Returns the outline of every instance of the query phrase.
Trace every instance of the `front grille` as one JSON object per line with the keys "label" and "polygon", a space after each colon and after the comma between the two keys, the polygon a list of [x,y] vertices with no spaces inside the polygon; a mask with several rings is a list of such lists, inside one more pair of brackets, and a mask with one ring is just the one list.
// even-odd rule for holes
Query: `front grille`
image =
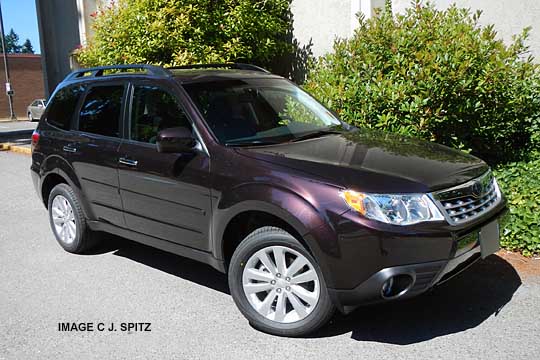
{"label": "front grille", "polygon": [[500,201],[500,192],[493,176],[489,170],[487,173],[462,185],[432,194],[438,204],[439,208],[443,211],[448,221],[452,224],[460,224],[468,222],[482,215],[495,206]]}

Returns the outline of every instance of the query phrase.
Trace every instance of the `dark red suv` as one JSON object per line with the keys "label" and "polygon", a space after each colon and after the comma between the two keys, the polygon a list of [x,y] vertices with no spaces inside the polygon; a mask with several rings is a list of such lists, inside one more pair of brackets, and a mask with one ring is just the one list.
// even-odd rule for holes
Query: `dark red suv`
{"label": "dark red suv", "polygon": [[215,64],[167,69],[145,65],[100,67],[73,72],[57,87],[33,136],[32,175],[37,192],[48,210],[51,227],[60,245],[69,252],[82,253],[110,233],[204,262],[228,274],[231,294],[239,309],[256,328],[278,335],[300,336],[325,324],[336,308],[347,313],[357,306],[419,295],[499,248],[498,218],[505,212],[505,201],[488,166],[478,158],[437,144],[348,126],[296,85],[251,64]]}

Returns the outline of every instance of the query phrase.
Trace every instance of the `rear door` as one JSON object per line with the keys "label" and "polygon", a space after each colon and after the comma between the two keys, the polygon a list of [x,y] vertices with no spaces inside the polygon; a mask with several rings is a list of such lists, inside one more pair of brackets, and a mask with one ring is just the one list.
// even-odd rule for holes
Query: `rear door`
{"label": "rear door", "polygon": [[133,84],[131,91],[131,110],[128,115],[130,124],[125,131],[127,135],[119,150],[120,158],[119,171],[120,191],[125,212],[126,225],[129,229],[164,240],[203,250],[209,250],[208,238],[211,208],[210,203],[209,177],[210,159],[202,149],[185,153],[158,153],[155,142],[158,131],[168,128],[184,126],[192,129],[192,124],[185,112],[177,94],[170,91],[166,83],[160,86],[158,82],[141,81]]}
{"label": "rear door", "polygon": [[122,120],[126,87],[124,83],[113,82],[90,85],[87,90],[81,105],[76,122],[74,137],[70,143],[65,145],[63,149],[71,159],[72,165],[81,183],[82,190],[86,197],[95,216],[99,220],[123,227],[125,225],[119,191],[118,174],[118,149],[121,142]]}
{"label": "rear door", "polygon": [[[78,107],[86,89],[85,85],[79,84],[75,84],[66,86],[55,92],[53,97],[50,102],[44,117],[40,122],[37,129],[41,135],[39,144],[40,152],[47,156],[47,163],[45,167],[48,171],[55,168],[58,165],[48,165],[52,161],[57,162],[60,158],[72,165],[73,157],[72,151],[66,151],[66,149],[70,150],[69,145],[77,141],[78,137],[73,130],[78,116]],[[40,162],[39,166],[43,165]]]}

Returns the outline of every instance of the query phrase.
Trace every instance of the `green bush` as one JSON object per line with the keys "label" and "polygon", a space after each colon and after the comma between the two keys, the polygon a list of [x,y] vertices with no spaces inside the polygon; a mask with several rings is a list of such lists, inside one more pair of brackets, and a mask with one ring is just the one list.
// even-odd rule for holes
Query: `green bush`
{"label": "green bush", "polygon": [[473,14],[468,10],[452,6],[443,11],[436,10],[432,4],[423,5],[418,1],[402,15],[392,15],[390,5],[376,17],[367,20],[360,15],[358,28],[350,39],[337,39],[332,52],[321,58],[310,72],[305,87],[325,104],[337,111],[343,120],[356,125],[416,136],[471,152],[493,164],[521,159],[529,151],[540,143],[539,127],[540,101],[540,68],[527,53],[528,49],[525,44],[530,29],[525,29],[507,46],[497,38],[492,26],[481,27],[478,23],[480,12]]}
{"label": "green bush", "polygon": [[128,63],[149,63],[165,65],[182,65],[186,64],[243,61],[267,66],[273,62],[275,58],[291,53],[292,49],[290,40],[291,18],[288,0],[122,0],[100,9],[94,16],[95,20],[93,24],[94,35],[88,45],[77,50],[75,54],[78,61],[82,66],[91,66]]}
{"label": "green bush", "polygon": [[509,209],[509,213],[501,227],[502,232],[501,245],[509,250],[522,252],[526,256],[540,254],[540,161],[539,154],[536,160],[532,160],[528,162],[519,162],[507,164],[499,167],[495,173],[502,191],[507,196]]}

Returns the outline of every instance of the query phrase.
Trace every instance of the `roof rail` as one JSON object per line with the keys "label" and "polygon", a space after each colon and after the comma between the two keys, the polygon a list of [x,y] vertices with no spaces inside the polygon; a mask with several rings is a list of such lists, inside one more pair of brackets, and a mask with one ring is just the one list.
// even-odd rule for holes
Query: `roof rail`
{"label": "roof rail", "polygon": [[269,71],[261,67],[255,65],[242,63],[211,63],[209,64],[198,64],[188,65],[176,66],[165,68],[168,69],[201,69],[224,68],[229,69],[248,70],[257,71],[266,73],[270,73]]}
{"label": "roof rail", "polygon": [[170,72],[160,66],[151,65],[147,64],[132,64],[128,65],[117,65],[103,66],[88,68],[84,68],[76,70],[72,72],[66,76],[65,80],[68,80],[86,77],[99,77],[104,76],[104,72],[108,70],[142,70],[147,72],[148,74],[156,76],[171,76]]}

